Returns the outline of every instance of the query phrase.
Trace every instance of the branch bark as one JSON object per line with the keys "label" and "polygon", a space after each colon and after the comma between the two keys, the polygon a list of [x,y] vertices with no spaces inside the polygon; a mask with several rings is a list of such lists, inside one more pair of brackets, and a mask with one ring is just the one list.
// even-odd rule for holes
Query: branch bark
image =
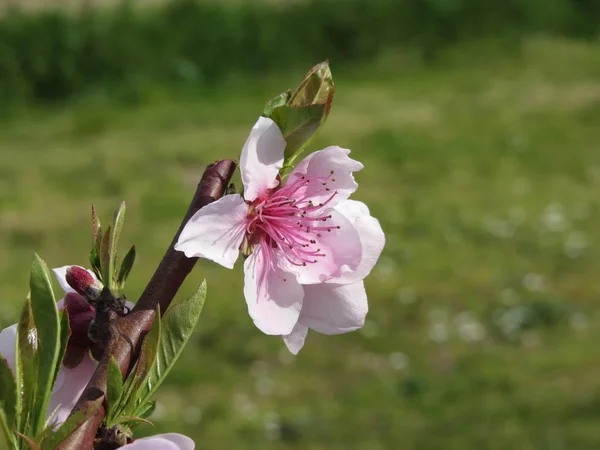
{"label": "branch bark", "polygon": [[150,328],[155,317],[156,306],[160,305],[161,314],[167,309],[181,285],[196,263],[197,258],[186,258],[184,254],[174,250],[174,246],[185,224],[199,209],[222,197],[237,166],[232,160],[221,160],[207,167],[198,186],[194,197],[182,222],[167,251],[150,281],[132,311],[125,316],[118,317],[109,324],[104,353],[93,376],[79,399],[72,412],[83,411],[90,407],[92,402],[104,396],[103,406],[84,422],[59,446],[56,450],[92,450],[97,431],[106,413],[107,368],[111,357],[116,359],[125,378],[137,360],[143,338]]}

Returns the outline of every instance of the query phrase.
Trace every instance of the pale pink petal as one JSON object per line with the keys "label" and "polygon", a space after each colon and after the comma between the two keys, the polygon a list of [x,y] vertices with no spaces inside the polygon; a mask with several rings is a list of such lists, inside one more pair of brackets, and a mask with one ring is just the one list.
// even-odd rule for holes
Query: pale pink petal
{"label": "pale pink petal", "polygon": [[243,240],[245,223],[248,210],[247,205],[239,194],[233,194],[225,196],[201,209],[187,222],[178,239],[175,249],[184,252],[188,258],[201,257],[209,259],[227,268],[233,268],[239,254],[239,248]]}
{"label": "pale pink petal", "polygon": [[[57,311],[62,311],[63,307],[64,309],[64,303],[65,299],[64,297],[62,298],[56,302],[56,308],[59,310]],[[72,292],[74,292],[73,290]]]}
{"label": "pale pink petal", "polygon": [[290,333],[297,321],[302,307],[303,291],[302,286],[296,281],[294,276],[282,270],[276,272],[270,269],[260,246],[246,259],[244,266],[244,295],[247,302],[249,314],[258,328],[266,334],[273,335],[286,335]]}
{"label": "pale pink petal", "polygon": [[362,202],[351,200],[347,200],[336,205],[335,210],[344,215],[352,224],[359,234],[362,248],[362,257],[359,266],[354,271],[349,267],[344,267],[341,276],[327,281],[337,284],[349,284],[364,279],[370,272],[376,263],[382,251],[385,244],[385,236],[378,220],[370,215],[368,207]]}
{"label": "pale pink petal", "polygon": [[52,415],[50,420],[53,424],[57,425],[65,421],[80,396],[91,378],[97,366],[97,362],[92,359],[87,353],[80,364],[74,368],[70,369],[62,366],[59,372],[56,383],[54,387],[48,410],[48,415]]}
{"label": "pale pink petal", "polygon": [[244,197],[248,202],[265,196],[267,190],[278,186],[277,176],[283,165],[286,142],[275,122],[268,118],[260,117],[252,129],[250,134],[243,147],[240,159],[240,168],[242,181],[244,185]]}
{"label": "pale pink petal", "polygon": [[17,323],[4,329],[0,333],[0,354],[7,362],[10,368],[14,371],[15,363],[15,349],[17,330]]}
{"label": "pale pink petal", "polygon": [[312,228],[321,227],[329,228],[330,231],[324,230],[319,232],[320,236],[313,233],[308,237],[314,238],[316,242],[306,249],[320,252],[318,256],[314,256],[304,265],[300,264],[292,258],[285,258],[282,253],[277,253],[281,256],[277,261],[281,268],[294,274],[300,284],[318,284],[338,277],[347,272],[352,272],[356,270],[361,262],[362,250],[359,234],[350,221],[343,215],[335,210],[331,210],[327,213],[332,217],[325,222],[315,221]]}
{"label": "pale pink petal", "polygon": [[[75,292],[68,284],[66,281],[66,272],[69,267],[73,267],[72,265],[68,265],[57,268],[52,269],[60,285],[65,292],[66,293],[70,293]],[[88,271],[96,281],[96,277],[93,271],[86,269],[82,267],[81,268]],[[79,265],[75,267],[80,267]]]}
{"label": "pale pink petal", "polygon": [[132,443],[121,447],[122,450],[194,450],[195,446],[194,441],[184,435],[173,433],[166,434],[161,434],[145,438],[137,439]]}
{"label": "pale pink petal", "polygon": [[295,355],[299,352],[304,345],[305,340],[308,332],[308,327],[298,322],[294,327],[293,331],[288,335],[284,335],[283,338],[284,342],[291,353]]}
{"label": "pale pink petal", "polygon": [[343,285],[328,284],[308,285],[304,286],[304,302],[299,322],[318,332],[325,334],[338,334],[353,331],[363,326],[368,309],[367,297],[363,281],[351,284]]}
{"label": "pale pink petal", "polygon": [[327,205],[332,206],[348,198],[357,189],[358,185],[354,179],[353,173],[361,170],[364,166],[360,163],[351,159],[348,155],[351,151],[336,146],[332,146],[310,154],[299,163],[289,176],[286,184],[296,182],[298,178],[304,176],[308,181],[305,187],[296,191],[294,197],[299,199],[304,198],[311,199],[314,205],[327,202],[335,191],[335,195]]}

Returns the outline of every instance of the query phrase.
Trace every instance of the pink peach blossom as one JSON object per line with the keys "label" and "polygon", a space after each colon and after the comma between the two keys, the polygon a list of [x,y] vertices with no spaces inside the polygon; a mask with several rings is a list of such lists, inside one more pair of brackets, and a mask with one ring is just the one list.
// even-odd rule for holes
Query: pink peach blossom
{"label": "pink peach blossom", "polygon": [[232,269],[242,247],[251,252],[244,264],[245,281],[244,292],[250,315],[257,327],[266,334],[281,335],[291,352],[296,354],[302,347],[309,328],[324,334],[338,334],[362,328],[368,308],[363,279],[368,275],[383,249],[385,238],[378,221],[370,215],[368,208],[361,202],[348,200],[358,186],[352,173],[362,169],[363,165],[347,156],[351,151],[334,146],[312,153],[300,162],[282,184],[279,174],[284,162],[285,140],[276,124],[270,119],[261,117],[254,126],[242,150],[240,166],[244,195],[233,194],[225,196],[198,211],[185,226],[175,247],[189,257],[204,257]]}

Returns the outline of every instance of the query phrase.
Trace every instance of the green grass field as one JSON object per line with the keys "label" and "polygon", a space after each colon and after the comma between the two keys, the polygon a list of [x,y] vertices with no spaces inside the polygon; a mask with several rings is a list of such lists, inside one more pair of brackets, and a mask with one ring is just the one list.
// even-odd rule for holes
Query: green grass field
{"label": "green grass field", "polygon": [[[248,317],[242,293],[242,267],[229,271],[209,262],[200,262],[180,294],[187,294],[206,277],[210,294],[195,335],[160,394],[154,428],[145,427],[139,432],[177,431],[193,436],[199,449],[493,449],[591,449],[600,442],[600,45],[541,38],[527,39],[518,57],[477,45],[449,51],[438,63],[426,67],[407,56],[391,56],[366,69],[336,74],[337,96],[330,118],[314,147],[336,144],[353,150],[352,156],[365,164],[356,198],[367,203],[387,233],[387,247],[367,283],[371,311],[363,331],[331,338],[311,333],[301,354],[293,358],[279,339],[260,334]],[[139,259],[129,282],[128,298],[136,300],[176,230],[205,165],[216,158],[235,158],[267,98],[302,79],[302,72],[293,76],[171,97],[160,91],[140,103],[123,106],[96,96],[61,108],[27,110],[0,122],[0,317],[2,325],[13,323],[28,289],[28,267],[35,250],[53,267],[69,264],[86,265],[91,238],[90,207],[93,202],[107,219],[123,198],[129,203],[124,244],[136,243]]]}

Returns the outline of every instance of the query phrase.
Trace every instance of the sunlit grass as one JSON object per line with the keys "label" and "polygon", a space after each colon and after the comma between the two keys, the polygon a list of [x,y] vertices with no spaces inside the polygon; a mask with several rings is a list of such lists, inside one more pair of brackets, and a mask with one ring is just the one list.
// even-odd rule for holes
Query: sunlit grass
{"label": "sunlit grass", "polygon": [[[600,439],[597,423],[600,407],[597,388],[600,365],[599,334],[600,258],[600,47],[557,40],[531,39],[524,44],[521,56],[479,55],[468,49],[456,50],[435,66],[383,62],[370,71],[336,75],[337,96],[331,117],[314,148],[335,144],[352,149],[352,156],[365,164],[356,198],[366,202],[387,233],[387,245],[379,264],[367,281],[371,310],[364,330],[349,335],[328,337],[311,333],[299,357],[290,357],[279,339],[262,335],[249,320],[242,294],[240,267],[230,271],[202,261],[184,287],[183,295],[207,277],[210,294],[196,335],[159,398],[155,428],[184,432],[195,438],[199,448],[424,449],[452,448],[521,449],[588,449]],[[27,290],[28,265],[35,250],[52,266],[85,264],[90,241],[90,203],[94,203],[106,218],[123,198],[129,205],[124,243],[136,243],[139,257],[127,292],[132,300],[141,292],[171,239],[205,165],[216,158],[235,158],[266,99],[294,82],[284,79],[277,83],[255,82],[214,92],[170,98],[161,93],[132,107],[97,98],[49,111],[29,111],[0,123],[0,236],[1,322],[13,322]]]}

